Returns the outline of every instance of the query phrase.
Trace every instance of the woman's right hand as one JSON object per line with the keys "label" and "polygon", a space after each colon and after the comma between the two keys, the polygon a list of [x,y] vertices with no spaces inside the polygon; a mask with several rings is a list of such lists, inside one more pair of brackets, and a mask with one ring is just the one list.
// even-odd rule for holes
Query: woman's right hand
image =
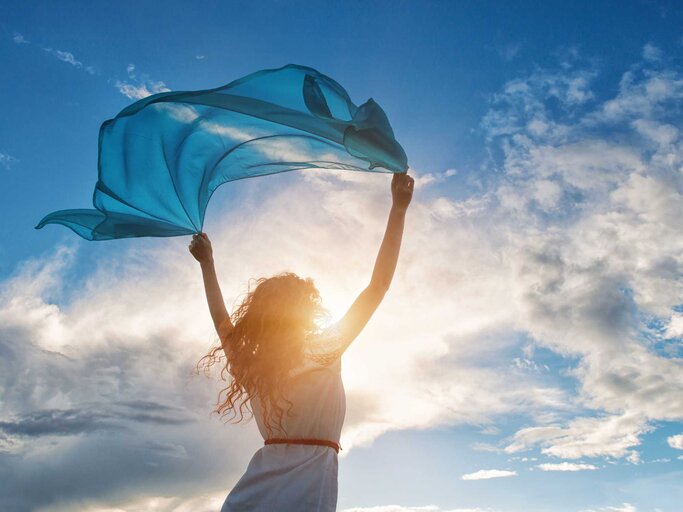
{"label": "woman's right hand", "polygon": [[393,208],[406,211],[411,201],[413,192],[414,179],[410,176],[406,173],[394,173],[392,180],[391,187],[393,202]]}

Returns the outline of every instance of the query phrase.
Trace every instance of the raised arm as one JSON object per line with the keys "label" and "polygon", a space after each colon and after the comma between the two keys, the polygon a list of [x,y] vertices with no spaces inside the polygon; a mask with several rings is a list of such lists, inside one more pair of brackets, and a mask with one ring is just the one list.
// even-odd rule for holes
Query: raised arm
{"label": "raised arm", "polygon": [[192,241],[189,246],[189,250],[201,266],[206,296],[211,316],[216,330],[221,340],[224,350],[226,349],[225,343],[230,332],[233,326],[226,308],[218,282],[214,264],[211,242],[205,233],[193,235]]}
{"label": "raised arm", "polygon": [[405,214],[412,198],[414,179],[405,173],[393,175],[391,186],[392,197],[393,201],[384,237],[379,250],[369,285],[362,291],[338,324],[344,343],[343,350],[355,339],[365,326],[383,299],[390,286],[396,268],[404,227]]}

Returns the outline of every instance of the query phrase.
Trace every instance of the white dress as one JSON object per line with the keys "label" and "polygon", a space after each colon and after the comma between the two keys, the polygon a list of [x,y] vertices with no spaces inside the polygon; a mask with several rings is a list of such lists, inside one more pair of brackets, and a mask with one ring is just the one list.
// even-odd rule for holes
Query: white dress
{"label": "white dress", "polygon": [[[269,444],[262,447],[253,456],[245,473],[228,495],[220,512],[290,512],[332,512],[336,510],[338,482],[338,455],[334,448],[326,446],[293,444]],[[252,400],[251,404],[258,427],[264,439],[271,437],[307,438],[322,439],[339,442],[346,409],[345,394],[341,376],[341,353],[344,345],[336,325],[328,329],[321,335],[309,338],[303,364],[292,372],[292,380],[283,393],[293,404],[290,417],[285,413],[282,420],[287,436],[277,431],[269,437],[262,416],[262,409],[257,400]]]}

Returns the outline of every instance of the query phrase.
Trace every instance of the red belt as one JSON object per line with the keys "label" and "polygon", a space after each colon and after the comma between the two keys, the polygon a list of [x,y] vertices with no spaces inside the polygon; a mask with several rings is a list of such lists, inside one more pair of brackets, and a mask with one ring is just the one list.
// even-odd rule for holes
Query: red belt
{"label": "red belt", "polygon": [[314,445],[327,446],[333,448],[338,453],[342,449],[340,445],[336,442],[327,440],[319,439],[306,439],[284,438],[271,438],[264,441],[264,445],[275,444],[293,444]]}

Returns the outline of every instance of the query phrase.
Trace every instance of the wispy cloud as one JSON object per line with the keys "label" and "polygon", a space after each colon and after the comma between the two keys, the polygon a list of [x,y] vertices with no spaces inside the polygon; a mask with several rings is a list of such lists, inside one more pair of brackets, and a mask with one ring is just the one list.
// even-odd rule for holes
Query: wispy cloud
{"label": "wispy cloud", "polygon": [[87,73],[91,74],[95,74],[95,70],[90,66],[85,66],[81,61],[77,60],[73,54],[68,51],[64,51],[51,48],[43,48],[43,50],[52,55],[59,60],[67,63],[79,69],[84,69]]}
{"label": "wispy cloud", "polygon": [[473,450],[486,452],[497,453],[502,453],[504,450],[500,448],[489,443],[475,442],[470,446]]}
{"label": "wispy cloud", "polygon": [[505,470],[491,469],[489,470],[480,470],[475,472],[462,475],[462,480],[481,480],[497,478],[503,478],[508,477],[517,476],[517,471]]}
{"label": "wispy cloud", "polygon": [[658,61],[662,59],[663,53],[661,49],[651,43],[647,43],[643,48],[643,59],[651,61]]}
{"label": "wispy cloud", "polygon": [[[45,52],[59,60],[68,64],[77,69],[81,69],[91,75],[97,74],[95,70],[91,65],[86,65],[75,57],[74,54],[69,51],[61,50],[50,47],[42,47]],[[33,43],[25,38],[22,34],[15,32],[12,38],[15,43],[29,45],[33,47],[41,47],[40,45]]]}
{"label": "wispy cloud", "polygon": [[[430,184],[438,183],[442,182],[448,178],[455,176],[457,173],[456,169],[451,168],[446,170],[442,172],[431,172],[422,174],[415,176],[415,187],[421,187]],[[415,174],[414,172],[410,174]]]}
{"label": "wispy cloud", "polygon": [[602,507],[595,509],[585,509],[580,512],[637,512],[637,508],[633,505],[629,503],[624,503],[620,506],[610,506]]}
{"label": "wispy cloud", "polygon": [[164,82],[150,79],[146,74],[139,75],[136,71],[135,65],[131,63],[127,67],[128,81],[116,80],[115,86],[121,94],[131,99],[141,99],[157,93],[170,91]]}
{"label": "wispy cloud", "polygon": [[579,463],[561,462],[563,463],[545,463],[535,466],[543,471],[575,472],[580,471],[591,470],[595,470],[600,469],[596,466],[591,464]]}
{"label": "wispy cloud", "polygon": [[17,32],[15,32],[12,38],[15,43],[20,44],[28,44],[31,42],[27,40],[26,40],[23,35]]}
{"label": "wispy cloud", "polygon": [[5,152],[0,152],[0,166],[1,166],[8,170],[15,164],[19,161],[18,159]]}
{"label": "wispy cloud", "polygon": [[162,81],[155,82],[149,82],[145,84],[137,83],[139,84],[133,84],[121,81],[116,81],[115,86],[121,94],[131,99],[141,99],[157,93],[170,91]]}
{"label": "wispy cloud", "polygon": [[513,437],[511,443],[504,449],[508,453],[514,453],[526,450],[535,445],[541,445],[543,453],[563,458],[576,459],[585,456],[599,456],[624,457],[631,454],[630,448],[640,444],[639,436],[651,430],[643,416],[612,415],[600,417],[581,417],[571,420],[566,428],[558,425],[530,427],[519,430]]}
{"label": "wispy cloud", "polygon": [[518,55],[521,48],[521,44],[517,43],[510,43],[505,45],[498,48],[498,52],[504,61],[509,62],[511,61]]}
{"label": "wispy cloud", "polygon": [[58,59],[62,61],[70,64],[78,68],[82,68],[83,64],[75,58],[73,54],[67,51],[62,51],[51,48],[44,48],[44,50],[54,56]]}

